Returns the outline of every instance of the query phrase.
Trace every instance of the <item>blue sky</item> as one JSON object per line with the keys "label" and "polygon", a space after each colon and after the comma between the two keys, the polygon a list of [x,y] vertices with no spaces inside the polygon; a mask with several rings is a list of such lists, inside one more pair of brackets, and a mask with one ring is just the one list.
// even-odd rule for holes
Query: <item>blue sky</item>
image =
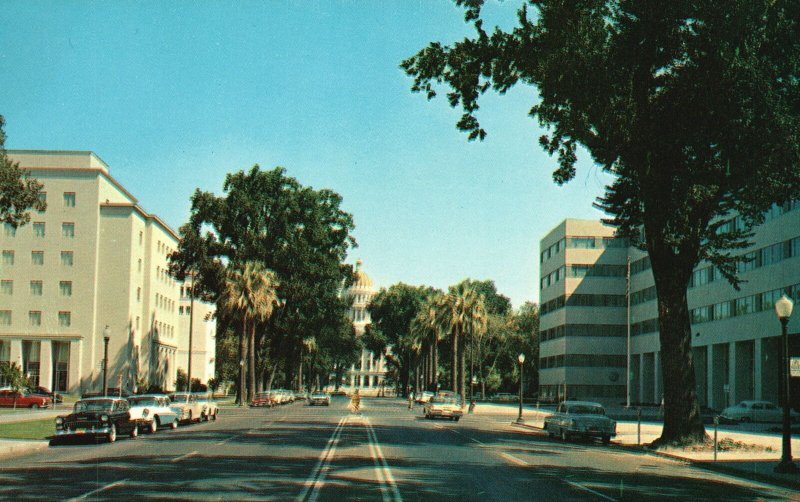
{"label": "blue sky", "polygon": [[[0,14],[0,113],[6,118],[7,149],[93,150],[110,165],[112,174],[130,190],[146,210],[157,214],[176,229],[188,218],[190,194],[197,188],[219,192],[226,173],[259,165],[266,169],[281,165],[304,185],[335,190],[344,197],[343,208],[355,216],[357,247],[347,261],[364,260],[364,268],[380,287],[402,282],[444,288],[465,278],[490,279],[517,305],[538,299],[538,244],[541,237],[566,217],[597,219],[603,215],[590,206],[609,179],[583,155],[576,179],[563,188],[555,185],[550,177],[556,163],[536,144],[541,131],[526,113],[537,97],[532,89],[519,87],[505,96],[486,95],[479,117],[490,134],[484,142],[469,142],[454,126],[461,112],[450,108],[442,97],[431,101],[409,91],[411,81],[399,68],[399,62],[434,40],[450,43],[472,33],[460,10],[448,0],[323,1],[299,2],[4,2]],[[486,10],[491,23],[512,26],[516,1],[490,2]]]}

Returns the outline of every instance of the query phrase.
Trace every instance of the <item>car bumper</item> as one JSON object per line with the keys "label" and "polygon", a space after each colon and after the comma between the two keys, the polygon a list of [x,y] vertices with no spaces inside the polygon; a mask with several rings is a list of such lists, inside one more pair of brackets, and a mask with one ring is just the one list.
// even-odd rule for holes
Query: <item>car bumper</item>
{"label": "car bumper", "polygon": [[55,435],[56,438],[72,438],[81,437],[104,436],[108,435],[111,431],[110,427],[91,427],[84,429],[68,429],[56,430]]}
{"label": "car bumper", "polygon": [[435,417],[460,417],[463,415],[463,411],[459,410],[430,410],[428,415]]}
{"label": "car bumper", "polygon": [[599,438],[608,437],[612,438],[616,436],[616,432],[599,430],[595,429],[568,429],[568,434],[575,436],[581,436],[589,438]]}
{"label": "car bumper", "polygon": [[323,405],[327,406],[331,403],[327,400],[310,400],[309,404],[312,405]]}

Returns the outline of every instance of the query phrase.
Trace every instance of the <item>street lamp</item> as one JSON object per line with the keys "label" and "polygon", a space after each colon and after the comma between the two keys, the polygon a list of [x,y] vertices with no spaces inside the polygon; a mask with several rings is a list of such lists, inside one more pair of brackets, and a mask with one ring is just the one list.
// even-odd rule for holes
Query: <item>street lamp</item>
{"label": "street lamp", "polygon": [[108,392],[107,382],[108,360],[108,347],[110,339],[110,329],[108,325],[106,325],[103,331],[104,347],[103,372],[103,397],[107,396]]}
{"label": "street lamp", "polygon": [[525,423],[522,417],[523,397],[523,364],[525,360],[525,353],[520,353],[518,357],[518,361],[520,366],[520,376],[519,399],[519,414],[516,423]]}
{"label": "street lamp", "polygon": [[775,311],[781,323],[782,327],[783,354],[784,358],[782,366],[783,368],[783,434],[782,455],[781,460],[773,471],[780,473],[794,473],[798,472],[798,467],[792,462],[791,443],[790,416],[790,362],[788,336],[787,326],[793,309],[793,302],[784,294],[775,304]]}

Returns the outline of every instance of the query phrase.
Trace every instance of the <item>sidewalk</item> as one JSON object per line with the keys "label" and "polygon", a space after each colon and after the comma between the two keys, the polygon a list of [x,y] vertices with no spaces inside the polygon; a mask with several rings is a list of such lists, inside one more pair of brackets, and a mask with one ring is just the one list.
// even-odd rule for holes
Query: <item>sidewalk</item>
{"label": "sidewalk", "polygon": [[[782,456],[782,435],[778,433],[762,432],[732,431],[727,428],[718,431],[718,443],[727,440],[760,447],[755,452],[743,448],[717,452],[717,458],[715,462],[713,449],[698,451],[688,449],[664,447],[654,450],[644,447],[660,436],[663,424],[648,422],[642,422],[640,436],[636,421],[617,421],[617,435],[612,441],[612,445],[688,462],[695,466],[761,482],[776,484],[800,491],[800,474],[780,474],[773,471]],[[551,412],[525,408],[523,410],[524,427],[542,431],[544,420]],[[511,409],[507,406],[488,404],[481,404],[476,409],[476,414],[501,414],[513,419],[518,416],[518,409]],[[792,439],[792,451],[795,462],[800,468],[800,439],[795,435]],[[706,426],[706,431],[713,440],[714,426]]]}

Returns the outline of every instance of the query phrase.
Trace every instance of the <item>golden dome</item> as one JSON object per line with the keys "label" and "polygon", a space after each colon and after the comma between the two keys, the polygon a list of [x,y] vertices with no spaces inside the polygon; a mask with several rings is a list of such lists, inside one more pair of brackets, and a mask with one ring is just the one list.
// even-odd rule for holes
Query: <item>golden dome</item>
{"label": "golden dome", "polygon": [[369,289],[373,289],[373,281],[362,269],[361,271],[362,260],[358,259],[356,263],[355,273],[354,271],[355,279],[352,288]]}

